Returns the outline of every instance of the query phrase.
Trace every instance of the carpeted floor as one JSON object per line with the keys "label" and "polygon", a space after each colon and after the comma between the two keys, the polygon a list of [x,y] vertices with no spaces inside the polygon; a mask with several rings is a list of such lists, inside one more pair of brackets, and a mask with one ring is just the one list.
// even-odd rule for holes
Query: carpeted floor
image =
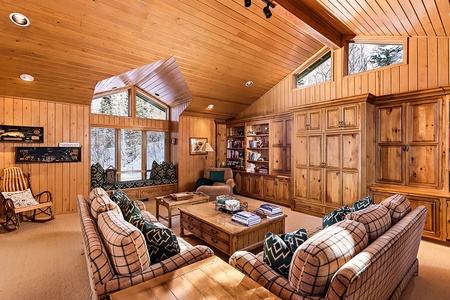
{"label": "carpeted floor", "polygon": [[[0,299],[24,300],[33,299],[72,299],[81,300],[88,299],[90,290],[87,269],[83,251],[79,220],[77,213],[70,213],[56,216],[55,220],[47,223],[36,223],[24,222],[18,231],[10,232],[0,229]],[[415,300],[430,299],[437,300],[449,299],[447,284],[450,278],[450,247],[423,240],[419,250],[419,276],[412,279],[402,295],[401,300]],[[285,231],[290,232],[302,227],[313,228],[321,224],[322,219],[291,211],[287,208],[282,209],[288,215]],[[179,218],[174,216],[173,229],[179,235]],[[193,244],[204,243],[195,237],[187,237],[188,241]],[[155,213],[155,205],[151,202],[146,202],[147,208],[150,212]],[[216,250],[215,253],[225,261],[228,257]],[[243,200],[254,201],[259,205],[258,201],[247,198]]]}

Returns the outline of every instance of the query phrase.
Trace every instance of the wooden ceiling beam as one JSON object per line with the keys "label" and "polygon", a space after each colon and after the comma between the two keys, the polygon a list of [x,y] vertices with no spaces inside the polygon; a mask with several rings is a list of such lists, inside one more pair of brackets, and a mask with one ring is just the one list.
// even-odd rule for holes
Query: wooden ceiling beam
{"label": "wooden ceiling beam", "polygon": [[[355,36],[353,32],[338,19],[334,16],[328,13],[322,6],[319,12],[317,7],[311,8],[304,0],[276,0],[277,6],[273,11],[283,16],[288,21],[295,24],[314,38],[321,42],[326,46],[334,50],[341,48],[344,44],[344,38]],[[292,15],[298,18],[297,20],[290,15]]]}

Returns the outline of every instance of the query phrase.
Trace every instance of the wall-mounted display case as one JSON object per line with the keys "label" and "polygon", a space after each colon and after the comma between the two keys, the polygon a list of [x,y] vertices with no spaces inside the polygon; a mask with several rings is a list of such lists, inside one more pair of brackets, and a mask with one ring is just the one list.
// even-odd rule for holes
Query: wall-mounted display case
{"label": "wall-mounted display case", "polygon": [[81,147],[16,147],[16,163],[44,163],[67,162],[81,162]]}
{"label": "wall-mounted display case", "polygon": [[44,140],[44,127],[15,126],[5,125],[0,125],[0,142],[13,142],[36,143],[42,143]]}

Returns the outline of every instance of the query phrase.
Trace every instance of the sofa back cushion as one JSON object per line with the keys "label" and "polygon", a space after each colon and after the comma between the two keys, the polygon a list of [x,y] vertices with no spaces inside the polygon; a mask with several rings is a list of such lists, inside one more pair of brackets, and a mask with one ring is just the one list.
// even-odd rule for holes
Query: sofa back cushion
{"label": "sofa back cushion", "polygon": [[411,211],[411,206],[409,201],[406,197],[405,195],[397,194],[392,196],[391,196],[383,200],[380,204],[388,208],[391,216],[392,222],[394,224],[396,223]]}
{"label": "sofa back cushion", "polygon": [[122,215],[120,209],[116,203],[110,199],[108,195],[103,194],[99,194],[97,197],[93,198],[93,199],[90,206],[91,210],[92,217],[96,220],[97,220],[100,214],[111,210],[116,212],[117,213],[121,216]]}
{"label": "sofa back cushion", "polygon": [[105,195],[108,196],[108,194],[103,188],[99,187],[95,188],[94,188],[90,191],[89,196],[87,200],[89,204],[89,206],[92,202],[92,200],[101,195]]}
{"label": "sofa back cushion", "polygon": [[346,219],[350,220],[354,220],[363,223],[366,228],[368,234],[369,242],[370,243],[386,232],[391,226],[391,217],[388,209],[382,205],[371,205],[364,209],[350,213],[351,214],[346,215]]}
{"label": "sofa back cushion", "polygon": [[149,267],[150,263],[150,259],[148,254],[144,237],[141,231],[123,219],[123,217],[114,211],[108,211],[99,215],[98,224],[98,228],[116,273],[126,276],[130,276],[138,274]]}
{"label": "sofa back cushion", "polygon": [[293,289],[304,296],[324,296],[328,286],[335,272],[343,265],[368,245],[368,238],[365,227],[362,223],[349,220],[343,220],[324,229],[308,239],[298,248],[294,254],[289,275],[289,282]]}

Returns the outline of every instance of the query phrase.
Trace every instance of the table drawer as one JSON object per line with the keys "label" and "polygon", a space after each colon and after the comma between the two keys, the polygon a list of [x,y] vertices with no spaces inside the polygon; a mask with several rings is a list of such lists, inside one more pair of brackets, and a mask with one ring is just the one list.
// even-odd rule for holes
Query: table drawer
{"label": "table drawer", "polygon": [[217,236],[209,234],[208,232],[203,231],[202,233],[202,237],[207,243],[216,248],[228,254],[230,254],[230,248],[228,243],[224,242],[217,237]]}
{"label": "table drawer", "polygon": [[183,220],[181,220],[181,227],[188,231],[197,236],[201,236],[201,232],[200,228],[197,227]]}
{"label": "table drawer", "polygon": [[226,233],[214,227],[207,224],[203,224],[203,227],[202,227],[204,231],[205,232],[214,237],[218,238],[222,240],[227,241],[229,240],[229,234]]}
{"label": "table drawer", "polygon": [[189,215],[182,213],[181,212],[180,217],[181,222],[189,223],[190,224],[194,226],[194,227],[201,228],[201,222],[197,219]]}

